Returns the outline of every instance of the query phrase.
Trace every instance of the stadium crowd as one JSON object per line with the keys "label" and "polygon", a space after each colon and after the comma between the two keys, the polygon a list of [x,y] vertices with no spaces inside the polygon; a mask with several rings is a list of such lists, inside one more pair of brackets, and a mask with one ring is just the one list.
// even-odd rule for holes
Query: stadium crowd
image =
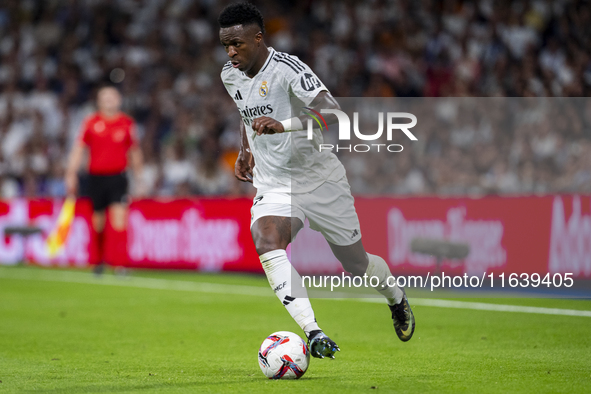
{"label": "stadium crowd", "polygon": [[[266,19],[266,42],[276,49],[296,55],[312,67],[336,97],[508,97],[507,102],[519,97],[579,97],[564,112],[545,102],[546,111],[532,110],[512,114],[512,127],[503,127],[503,122],[483,121],[486,105],[458,115],[464,99],[425,101],[436,106],[449,127],[437,127],[433,119],[426,119],[424,137],[404,155],[373,155],[371,160],[341,153],[354,193],[428,194],[590,192],[591,184],[591,103],[591,45],[591,4],[583,1],[529,0],[508,2],[447,0],[443,1],[379,0],[353,1],[306,0],[298,1],[256,0]],[[67,153],[84,119],[92,110],[97,87],[106,82],[114,83],[124,95],[125,111],[135,118],[146,162],[144,177],[151,195],[163,196],[253,194],[252,187],[233,179],[233,164],[237,154],[239,116],[218,75],[228,56],[219,42],[216,18],[225,4],[211,0],[8,0],[0,2],[0,193],[3,198],[18,196],[64,196],[65,190],[63,179]]]}

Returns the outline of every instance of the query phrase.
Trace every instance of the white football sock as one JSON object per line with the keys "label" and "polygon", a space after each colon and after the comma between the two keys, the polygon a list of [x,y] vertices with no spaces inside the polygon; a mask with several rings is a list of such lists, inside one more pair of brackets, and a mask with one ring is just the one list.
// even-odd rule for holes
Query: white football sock
{"label": "white football sock", "polygon": [[367,253],[369,261],[368,267],[365,274],[369,277],[376,276],[380,281],[379,285],[375,289],[386,298],[389,305],[394,305],[401,302],[404,294],[402,290],[396,285],[392,279],[390,280],[391,284],[394,283],[394,287],[388,287],[387,282],[388,277],[392,276],[388,266],[384,259],[379,256]]}
{"label": "white football sock", "polygon": [[[320,329],[315,319],[314,313],[307,295],[307,291],[303,286],[300,275],[293,267],[287,257],[286,251],[281,249],[271,251],[259,256],[262,265],[270,285],[279,299],[296,322],[305,332],[307,336],[311,331]],[[295,298],[292,294],[292,283],[301,284],[301,288],[297,289],[299,297]]]}

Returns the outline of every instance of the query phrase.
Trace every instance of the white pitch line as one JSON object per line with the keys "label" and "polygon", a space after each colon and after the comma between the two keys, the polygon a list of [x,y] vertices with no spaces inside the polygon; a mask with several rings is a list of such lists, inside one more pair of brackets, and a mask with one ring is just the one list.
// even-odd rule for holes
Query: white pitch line
{"label": "white pitch line", "polygon": [[[417,298],[410,299],[411,306],[417,305],[422,306],[477,310],[526,313],[556,315],[576,316],[591,317],[591,311],[554,308],[524,306],[500,304],[447,300],[439,299]],[[384,302],[379,299],[367,299],[361,299],[366,302]]]}
{"label": "white pitch line", "polygon": [[[119,277],[108,275],[97,277],[92,274],[79,272],[39,270],[33,271],[14,271],[10,268],[0,269],[0,278],[23,280],[37,280],[42,281],[102,285],[139,288],[224,294],[234,294],[238,295],[272,297],[273,293],[265,287],[222,284],[139,277]],[[422,298],[413,298],[410,304],[421,306],[506,312],[587,317],[591,317],[591,311],[511,305]],[[384,303],[382,298],[345,298],[348,300],[375,303]],[[345,300],[342,298],[323,298],[330,300]]]}
{"label": "white pitch line", "polygon": [[38,270],[40,271],[25,271],[11,272],[11,269],[0,269],[0,278],[27,280],[34,280],[54,282],[60,282],[128,287],[195,292],[228,294],[262,296],[272,296],[267,288],[252,286],[219,284],[209,283],[139,277],[105,275],[98,277],[93,274],[80,272],[56,271]]}

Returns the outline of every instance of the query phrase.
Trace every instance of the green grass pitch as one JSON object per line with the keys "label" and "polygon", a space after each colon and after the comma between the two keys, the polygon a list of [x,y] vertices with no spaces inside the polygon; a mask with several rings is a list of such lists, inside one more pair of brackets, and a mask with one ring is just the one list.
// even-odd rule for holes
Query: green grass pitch
{"label": "green grass pitch", "polygon": [[[411,342],[403,343],[395,336],[387,306],[355,300],[314,299],[313,303],[320,326],[342,347],[335,360],[312,360],[306,375],[298,381],[269,381],[260,371],[257,361],[257,349],[267,335],[278,330],[301,332],[272,293],[264,277],[254,276],[135,271],[131,278],[115,278],[110,275],[98,280],[86,273],[22,267],[0,267],[0,393],[40,392],[45,393],[129,393],[152,392],[172,393],[277,392],[390,392],[394,393],[455,392],[473,393],[494,392],[591,392],[591,316],[565,316],[456,309],[417,305],[413,307],[417,323],[416,331]],[[586,310],[591,310],[591,301],[518,299],[489,299],[482,302]]]}

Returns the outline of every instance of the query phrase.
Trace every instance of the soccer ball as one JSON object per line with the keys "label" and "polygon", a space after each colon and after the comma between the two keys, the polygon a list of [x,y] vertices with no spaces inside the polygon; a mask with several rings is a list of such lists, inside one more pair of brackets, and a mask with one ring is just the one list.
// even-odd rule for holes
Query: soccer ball
{"label": "soccer ball", "polygon": [[270,379],[298,379],[303,376],[309,366],[310,354],[308,347],[305,341],[295,333],[284,331],[278,331],[268,336],[261,345],[258,354],[258,359],[260,367],[264,375]]}

